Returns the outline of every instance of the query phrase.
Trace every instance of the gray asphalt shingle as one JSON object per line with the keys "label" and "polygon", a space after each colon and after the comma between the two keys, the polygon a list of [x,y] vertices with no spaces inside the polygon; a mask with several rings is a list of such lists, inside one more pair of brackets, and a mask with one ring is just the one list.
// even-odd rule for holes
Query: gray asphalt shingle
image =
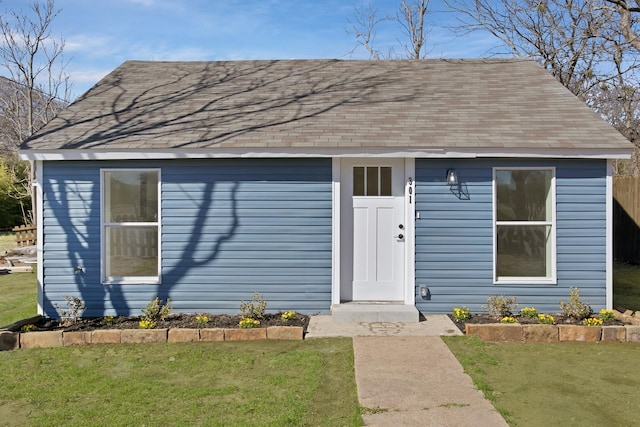
{"label": "gray asphalt shingle", "polygon": [[23,145],[22,150],[148,150],[157,149],[214,150],[218,148],[247,149],[317,149],[337,147],[347,149],[461,149],[585,150],[632,149],[631,144],[533,61],[521,59],[481,59],[473,60],[371,61],[303,60],[204,62],[160,62],[126,61]]}

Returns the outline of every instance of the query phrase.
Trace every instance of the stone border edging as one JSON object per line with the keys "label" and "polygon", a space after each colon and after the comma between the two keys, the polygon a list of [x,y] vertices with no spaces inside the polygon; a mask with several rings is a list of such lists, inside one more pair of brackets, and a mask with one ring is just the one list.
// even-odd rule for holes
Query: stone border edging
{"label": "stone border edging", "polygon": [[263,340],[303,340],[303,327],[297,326],[270,326],[265,328],[238,329],[216,328],[191,329],[187,328],[157,329],[98,329],[91,331],[74,331],[70,332],[58,331],[49,331],[18,333],[5,330],[0,331],[0,351],[28,348],[62,347],[101,344],[163,343],[206,342]]}
{"label": "stone border edging", "polygon": [[604,326],[558,325],[530,324],[465,324],[466,335],[475,335],[487,342],[636,342],[640,342],[640,325]]}

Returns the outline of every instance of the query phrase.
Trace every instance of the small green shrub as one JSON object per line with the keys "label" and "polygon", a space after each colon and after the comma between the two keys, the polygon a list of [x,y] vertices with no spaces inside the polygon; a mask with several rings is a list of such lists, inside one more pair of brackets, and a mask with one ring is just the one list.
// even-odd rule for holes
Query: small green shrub
{"label": "small green shrub", "polygon": [[520,314],[524,317],[531,318],[536,318],[538,314],[536,309],[532,307],[525,307],[520,310]]}
{"label": "small green shrub", "polygon": [[161,300],[157,297],[147,304],[146,307],[141,310],[143,314],[142,318],[145,320],[156,323],[159,321],[165,320],[171,313],[173,309],[170,305],[170,299],[167,299],[166,304],[163,304]]}
{"label": "small green shrub", "polygon": [[56,307],[59,311],[62,319],[62,323],[65,327],[76,323],[86,308],[82,300],[78,296],[71,297],[63,295],[67,305],[67,309],[62,308],[60,305],[56,304]]}
{"label": "small green shrub", "polygon": [[107,326],[111,326],[115,324],[115,316],[104,316],[101,322],[102,325]]}
{"label": "small green shrub", "polygon": [[267,304],[263,297],[256,291],[255,291],[251,302],[246,302],[242,301],[240,305],[240,311],[243,318],[258,319],[263,319]]}
{"label": "small green shrub", "polygon": [[559,303],[561,309],[567,317],[570,317],[575,319],[580,320],[584,319],[590,316],[592,312],[591,308],[588,302],[583,302],[580,297],[579,289],[575,287],[570,287],[570,295],[568,303],[561,300]]}
{"label": "small green shrub", "polygon": [[249,328],[255,328],[259,326],[260,322],[257,320],[250,318],[243,318],[239,323],[239,327],[244,329]]}
{"label": "small green shrub", "polygon": [[487,305],[482,308],[488,311],[489,313],[497,318],[507,317],[512,315],[513,310],[517,307],[517,297],[507,297],[503,295],[490,295],[487,301]]}
{"label": "small green shrub", "polygon": [[555,319],[552,315],[544,314],[538,314],[537,317],[538,323],[545,324],[554,325],[555,323]]}
{"label": "small green shrub", "polygon": [[468,307],[464,306],[462,307],[455,307],[453,310],[453,316],[456,322],[463,322],[469,319],[470,315],[470,310]]}

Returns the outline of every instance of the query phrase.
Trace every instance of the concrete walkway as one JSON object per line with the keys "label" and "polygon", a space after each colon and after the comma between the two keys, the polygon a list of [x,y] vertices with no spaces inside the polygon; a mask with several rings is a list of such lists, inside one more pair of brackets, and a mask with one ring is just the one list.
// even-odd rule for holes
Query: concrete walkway
{"label": "concrete walkway", "polygon": [[359,401],[364,410],[363,418],[366,426],[436,426],[440,427],[470,425],[481,427],[509,427],[492,406],[474,386],[469,376],[464,373],[462,367],[439,336],[444,335],[461,335],[459,331],[447,316],[427,316],[426,320],[417,324],[401,323],[333,323],[330,316],[313,316],[309,326],[307,338],[346,336],[353,337],[355,364],[355,374]]}

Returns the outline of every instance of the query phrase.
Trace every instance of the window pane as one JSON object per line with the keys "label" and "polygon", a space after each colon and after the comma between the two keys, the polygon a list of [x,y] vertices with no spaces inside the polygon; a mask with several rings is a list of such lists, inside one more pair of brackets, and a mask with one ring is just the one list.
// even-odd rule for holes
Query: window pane
{"label": "window pane", "polygon": [[380,167],[380,196],[392,196],[392,175],[391,171],[392,171],[391,167]]}
{"label": "window pane", "polygon": [[497,221],[551,221],[551,188],[552,170],[497,170],[496,175],[496,181]]}
{"label": "window pane", "polygon": [[366,170],[367,175],[367,179],[366,196],[378,196],[378,167],[367,167]]}
{"label": "window pane", "polygon": [[107,249],[106,256],[106,274],[110,277],[132,277],[149,276],[156,277],[158,274],[158,230],[156,226],[148,227],[137,227],[107,226],[106,231],[106,245]]}
{"label": "window pane", "polygon": [[365,190],[364,167],[353,167],[353,196],[364,196]]}
{"label": "window pane", "polygon": [[105,197],[105,222],[156,222],[158,217],[158,173],[154,171],[107,171],[105,175],[106,192]]}
{"label": "window pane", "polygon": [[551,231],[551,226],[517,226],[497,225],[497,240],[496,273],[498,277],[550,277],[551,273],[550,265],[551,261],[550,235]]}

